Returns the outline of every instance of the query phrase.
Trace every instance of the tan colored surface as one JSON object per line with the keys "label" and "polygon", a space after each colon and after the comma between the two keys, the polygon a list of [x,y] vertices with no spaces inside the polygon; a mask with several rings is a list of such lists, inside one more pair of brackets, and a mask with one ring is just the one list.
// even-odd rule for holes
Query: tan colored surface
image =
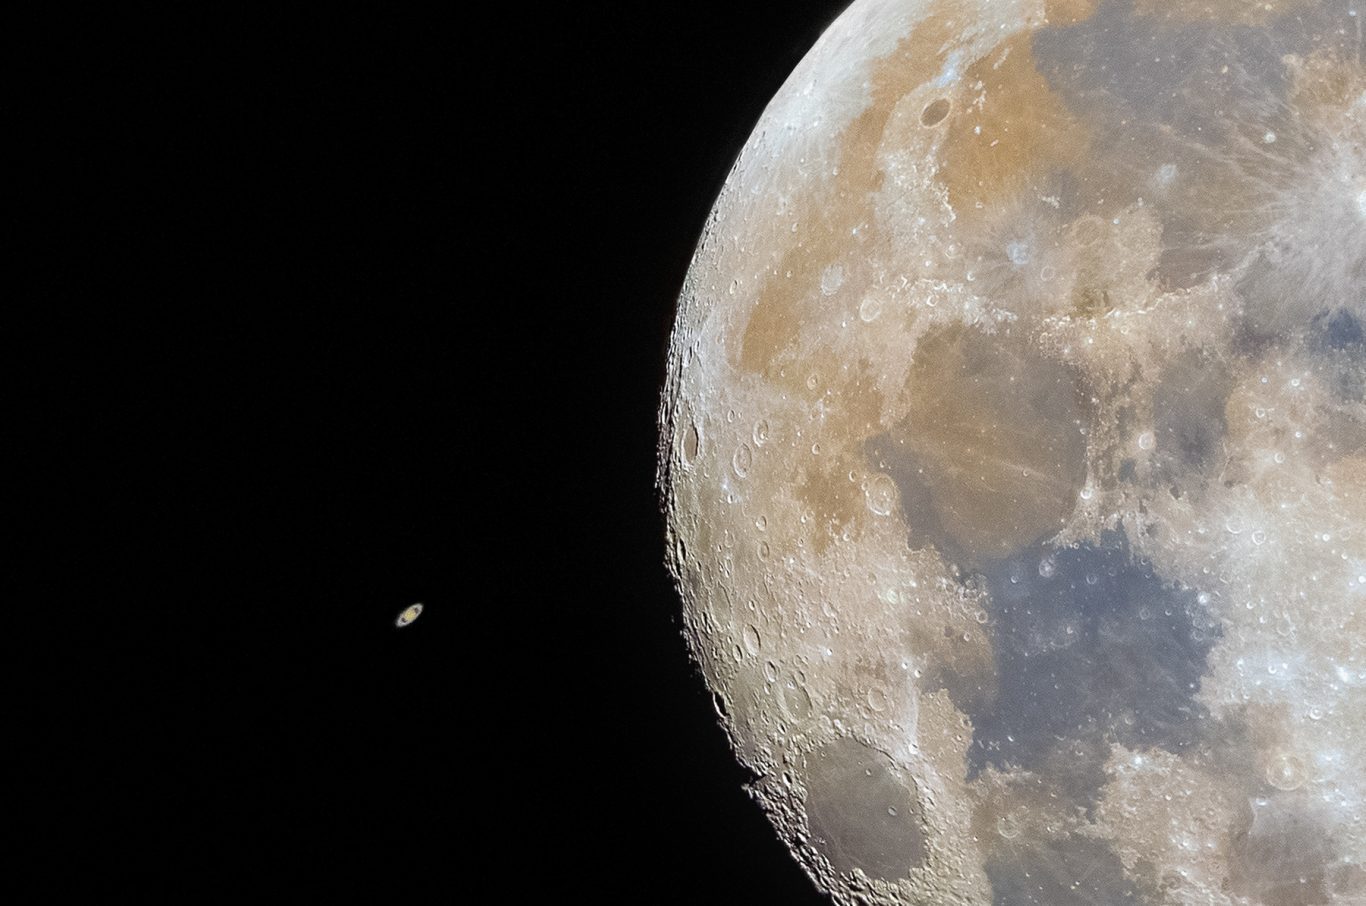
{"label": "tan colored surface", "polygon": [[660,483],[688,645],[724,713],[723,723],[763,810],[811,877],[840,904],[1354,904],[1366,898],[1366,174],[1366,40],[1349,4],[1304,0],[1268,5],[1219,0],[856,0],[779,92],[728,178],[684,287],[663,406]]}

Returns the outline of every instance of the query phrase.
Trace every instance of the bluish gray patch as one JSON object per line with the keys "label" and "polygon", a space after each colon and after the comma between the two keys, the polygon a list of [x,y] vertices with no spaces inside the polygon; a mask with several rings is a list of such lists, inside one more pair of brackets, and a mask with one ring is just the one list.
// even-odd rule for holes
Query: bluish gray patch
{"label": "bluish gray patch", "polygon": [[949,55],[941,71],[935,79],[933,85],[939,88],[944,88],[953,84],[960,76],[960,69],[963,55],[961,51],[953,51]]}
{"label": "bluish gray patch", "polygon": [[1289,84],[1281,60],[1287,49],[1275,33],[1264,29],[1219,22],[1173,21],[1159,16],[1134,16],[1130,0],[1108,0],[1092,16],[1076,24],[1046,28],[1035,34],[1032,48],[1040,72],[1071,105],[1113,120],[1127,132],[1143,129],[1154,139],[1153,126],[1160,124],[1205,146],[1218,144],[1237,120],[1282,98]]}
{"label": "bluish gray patch", "polygon": [[1109,846],[1101,841],[1074,835],[1060,840],[1025,843],[1000,851],[987,860],[986,871],[992,887],[993,906],[1095,906],[1099,904],[1141,904],[1157,902],[1157,898],[1139,887],[1126,876],[1122,862]]}
{"label": "bluish gray patch", "polygon": [[1125,458],[1120,463],[1117,475],[1121,481],[1132,482],[1137,480],[1136,460],[1129,458]]}
{"label": "bluish gray patch", "polygon": [[1194,699],[1207,668],[1207,656],[1220,632],[1193,591],[1164,582],[1148,563],[1133,559],[1125,535],[1109,532],[1099,545],[1085,544],[1054,551],[1038,547],[996,563],[985,570],[993,614],[992,627],[999,692],[988,713],[973,713],[974,739],[970,754],[970,777],[988,766],[1020,767],[1058,778],[1060,789],[1079,805],[1090,808],[1104,780],[1103,766],[1111,743],[1181,752],[1197,740],[1206,712]]}
{"label": "bluish gray patch", "polygon": [[1366,398],[1366,337],[1366,332],[1359,318],[1348,310],[1339,308],[1321,313],[1313,319],[1307,341],[1307,347],[1316,354],[1323,378],[1340,399],[1350,402],[1359,402]]}
{"label": "bluish gray patch", "polygon": [[1156,390],[1154,403],[1158,450],[1164,466],[1162,472],[1165,479],[1184,481],[1198,477],[1205,470],[1217,464],[1226,429],[1225,407],[1232,380],[1229,368],[1219,359],[1198,350],[1181,357],[1166,369]]}
{"label": "bluish gray patch", "polygon": [[1338,309],[1333,311],[1323,312],[1314,319],[1313,328],[1315,344],[1323,349],[1335,351],[1346,351],[1361,355],[1366,355],[1366,335],[1359,319],[1346,309]]}
{"label": "bluish gray patch", "polygon": [[[1093,185],[1106,185],[1104,196],[1109,203],[1134,204],[1140,196],[1162,222],[1162,251],[1154,275],[1164,287],[1192,286],[1244,259],[1250,249],[1237,212],[1262,200],[1267,186],[1278,185],[1287,161],[1301,161],[1313,148],[1302,130],[1281,128],[1290,80],[1283,58],[1292,53],[1306,54],[1314,48],[1303,35],[1221,21],[1192,21],[1158,15],[1134,15],[1131,0],[1108,0],[1092,16],[1076,24],[1041,29],[1031,43],[1038,70],[1067,106],[1096,129],[1091,160],[1104,163],[1086,176]],[[1154,159],[1172,167],[1187,191],[1167,193],[1153,189]],[[1260,152],[1231,157],[1230,148],[1258,147],[1272,125],[1280,136],[1274,155]],[[1210,191],[1209,187],[1241,185],[1247,197]],[[1210,193],[1193,199],[1190,191]]]}

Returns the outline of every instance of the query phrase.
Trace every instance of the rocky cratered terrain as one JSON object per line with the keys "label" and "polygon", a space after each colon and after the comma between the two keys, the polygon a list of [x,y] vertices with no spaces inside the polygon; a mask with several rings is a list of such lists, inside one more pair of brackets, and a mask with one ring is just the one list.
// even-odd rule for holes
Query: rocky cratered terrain
{"label": "rocky cratered terrain", "polygon": [[858,0],[818,42],[765,111],[718,198],[683,289],[662,409],[661,484],[688,639],[739,759],[756,774],[752,792],[810,875],[839,902],[942,904],[1316,904],[1366,902],[1366,7],[1355,0]]}

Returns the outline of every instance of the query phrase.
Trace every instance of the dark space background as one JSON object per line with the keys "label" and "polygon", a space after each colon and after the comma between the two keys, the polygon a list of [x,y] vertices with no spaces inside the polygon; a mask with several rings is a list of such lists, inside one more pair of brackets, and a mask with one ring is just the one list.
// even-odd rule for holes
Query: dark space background
{"label": "dark space background", "polygon": [[582,193],[563,210],[567,230],[587,219],[593,232],[579,291],[567,295],[584,301],[601,332],[579,361],[601,401],[573,417],[602,425],[579,436],[592,452],[585,459],[601,554],[583,554],[589,616],[564,614],[565,634],[591,650],[594,638],[611,639],[611,648],[592,666],[589,698],[601,702],[606,712],[588,752],[596,789],[577,799],[590,810],[598,794],[611,813],[611,831],[593,844],[619,868],[604,899],[791,904],[826,902],[779,842],[759,809],[741,789],[747,778],[732,757],[702,679],[691,668],[680,634],[679,604],[661,562],[662,532],[654,489],[654,419],[675,298],[716,193],[764,107],[844,3],[799,2],[788,4],[701,4],[662,17],[654,6],[614,12],[583,34],[571,28],[560,45],[567,56],[583,59],[584,79],[575,81],[557,119],[556,135],[578,135],[577,163],[589,177]]}
{"label": "dark space background", "polygon": [[[656,415],[675,298],[714,196],[765,105],[843,3],[579,4],[447,18],[329,10],[303,20],[234,11],[52,32],[38,50],[52,65],[21,80],[43,116],[27,181],[41,202],[24,231],[41,281],[16,319],[21,340],[46,363],[14,385],[19,398],[60,397],[31,416],[46,480],[29,482],[39,509],[20,551],[40,566],[51,596],[74,602],[61,631],[15,637],[50,668],[34,686],[63,705],[26,711],[44,804],[29,822],[27,867],[44,883],[147,902],[213,902],[287,894],[321,902],[446,896],[484,901],[822,903],[751,801],[681,637],[654,486]],[[415,600],[427,610],[401,632],[393,618]]]}

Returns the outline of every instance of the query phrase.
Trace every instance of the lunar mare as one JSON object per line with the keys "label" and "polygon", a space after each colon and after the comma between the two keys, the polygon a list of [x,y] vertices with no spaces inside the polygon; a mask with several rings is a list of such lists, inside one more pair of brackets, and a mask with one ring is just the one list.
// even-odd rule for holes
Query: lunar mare
{"label": "lunar mare", "polygon": [[661,410],[660,486],[687,639],[756,799],[810,877],[837,902],[941,904],[1338,904],[1366,902],[1366,11],[1356,0],[857,0],[825,33],[769,105],[725,182],[684,283]]}

